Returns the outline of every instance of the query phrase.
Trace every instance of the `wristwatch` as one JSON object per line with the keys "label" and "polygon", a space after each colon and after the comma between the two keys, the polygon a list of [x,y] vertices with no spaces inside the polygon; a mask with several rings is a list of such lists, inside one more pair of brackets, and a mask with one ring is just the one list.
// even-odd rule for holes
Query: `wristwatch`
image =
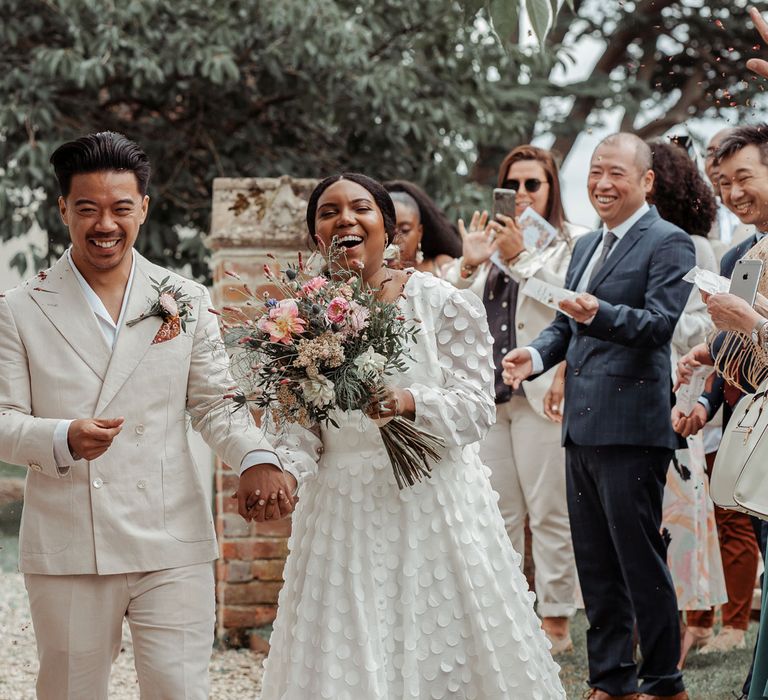
{"label": "wristwatch", "polygon": [[765,328],[768,326],[768,320],[762,318],[756,322],[751,331],[751,340],[757,345],[765,346],[768,335],[768,329]]}

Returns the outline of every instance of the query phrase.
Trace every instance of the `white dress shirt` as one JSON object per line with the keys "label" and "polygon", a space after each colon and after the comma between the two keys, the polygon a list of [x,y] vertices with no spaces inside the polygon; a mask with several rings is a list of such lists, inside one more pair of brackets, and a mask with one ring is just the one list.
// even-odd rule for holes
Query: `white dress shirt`
{"label": "white dress shirt", "polygon": [[[114,349],[118,334],[123,325],[127,305],[135,274],[135,257],[131,250],[132,260],[131,269],[125,290],[117,323],[113,320],[97,293],[93,290],[76,266],[72,259],[70,247],[67,251],[67,260],[98,323],[100,329],[108,346]],[[80,460],[72,456],[68,444],[68,429],[73,420],[63,419],[58,422],[54,435],[54,443],[53,447],[56,464],[61,468],[69,466]],[[240,474],[250,467],[262,463],[272,464],[282,468],[276,454],[266,450],[255,450],[245,456],[240,466]]]}
{"label": "white dress shirt", "polygon": [[[623,222],[610,229],[617,239],[606,258],[606,262],[614,252],[621,240],[629,231],[650,209],[648,203],[644,202],[640,208]],[[603,223],[603,231],[600,243],[596,248],[575,289],[579,293],[585,292],[593,270],[602,252],[602,243],[609,228]],[[538,374],[542,372],[544,367],[540,353],[533,346],[527,346],[523,349],[528,350],[532,359],[533,374]]]}

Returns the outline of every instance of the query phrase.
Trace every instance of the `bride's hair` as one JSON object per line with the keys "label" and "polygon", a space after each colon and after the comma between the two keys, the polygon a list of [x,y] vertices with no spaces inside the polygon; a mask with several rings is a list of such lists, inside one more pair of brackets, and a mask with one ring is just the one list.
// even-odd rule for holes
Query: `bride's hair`
{"label": "bride's hair", "polygon": [[396,226],[396,213],[394,205],[389,194],[382,184],[367,176],[359,173],[343,173],[327,177],[318,184],[310,195],[307,208],[306,219],[307,225],[312,241],[316,243],[315,218],[319,199],[326,189],[340,180],[348,180],[356,183],[368,191],[373,198],[382,215],[388,244],[394,238]]}

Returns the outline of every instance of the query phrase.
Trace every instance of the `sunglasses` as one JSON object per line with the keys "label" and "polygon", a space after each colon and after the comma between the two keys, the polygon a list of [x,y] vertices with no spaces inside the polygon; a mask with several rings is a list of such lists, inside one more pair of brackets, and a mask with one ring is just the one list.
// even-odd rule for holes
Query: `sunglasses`
{"label": "sunglasses", "polygon": [[543,181],[537,178],[528,178],[521,182],[519,179],[508,179],[503,182],[503,188],[519,191],[522,183],[527,193],[534,193],[538,191],[543,183]]}

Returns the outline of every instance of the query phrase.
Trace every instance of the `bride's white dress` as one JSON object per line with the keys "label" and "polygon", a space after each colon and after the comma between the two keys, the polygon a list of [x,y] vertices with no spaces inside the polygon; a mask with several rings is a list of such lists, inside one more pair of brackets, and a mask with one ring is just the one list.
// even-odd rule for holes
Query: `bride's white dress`
{"label": "bride's white dress", "polygon": [[444,438],[447,447],[430,480],[399,491],[377,427],[359,412],[336,414],[340,428],[323,427],[320,441],[312,432],[294,426],[278,440],[277,449],[286,468],[299,478],[299,502],[295,513],[278,612],[263,681],[262,700],[423,700],[444,698],[454,700],[546,700],[565,697],[549,647],[533,608],[533,599],[519,565],[520,556],[510,545],[485,466],[479,461],[477,444],[494,420],[492,347],[482,302],[469,292],[461,291],[430,275],[416,272],[409,278],[401,304],[405,316],[421,320],[421,329],[408,371],[392,382],[409,389],[415,397],[417,424]]}

